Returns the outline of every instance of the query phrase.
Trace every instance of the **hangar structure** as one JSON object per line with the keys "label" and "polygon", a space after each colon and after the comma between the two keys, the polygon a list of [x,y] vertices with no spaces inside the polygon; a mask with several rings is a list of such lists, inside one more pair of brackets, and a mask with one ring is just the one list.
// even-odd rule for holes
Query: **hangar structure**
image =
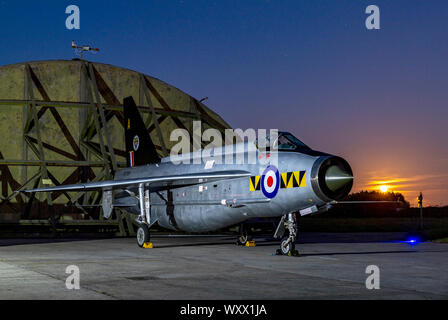
{"label": "hangar structure", "polygon": [[[126,165],[124,134],[124,120],[122,108],[123,97],[132,96],[136,102],[160,156],[165,157],[176,142],[170,141],[170,134],[174,128],[187,129],[192,137],[193,120],[201,120],[202,129],[215,128],[222,132],[230,126],[218,115],[196,99],[176,88],[156,78],[134,71],[115,66],[75,59],[26,62],[0,67],[0,215],[0,222],[50,221],[53,225],[68,219],[72,221],[102,221],[101,202],[101,192],[75,193],[50,192],[45,194],[24,194],[16,191],[42,186],[77,183],[110,179],[114,171]],[[121,234],[133,233],[132,218],[117,209],[114,222],[119,224]]]}

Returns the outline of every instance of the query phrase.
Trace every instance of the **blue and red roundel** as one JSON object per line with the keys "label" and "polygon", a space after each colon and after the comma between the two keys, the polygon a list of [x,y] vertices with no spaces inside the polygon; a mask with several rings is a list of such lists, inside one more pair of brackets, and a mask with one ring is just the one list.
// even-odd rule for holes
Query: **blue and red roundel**
{"label": "blue and red roundel", "polygon": [[268,198],[274,198],[276,195],[278,191],[280,183],[280,178],[278,170],[275,166],[271,165],[269,165],[264,171],[261,177],[261,188],[264,195]]}

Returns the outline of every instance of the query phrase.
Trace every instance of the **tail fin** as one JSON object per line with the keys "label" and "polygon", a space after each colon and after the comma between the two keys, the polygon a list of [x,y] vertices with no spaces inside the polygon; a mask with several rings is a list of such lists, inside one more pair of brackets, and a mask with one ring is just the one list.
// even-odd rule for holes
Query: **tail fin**
{"label": "tail fin", "polygon": [[156,149],[145,126],[142,118],[132,97],[125,97],[123,105],[124,105],[125,129],[125,139],[127,158],[127,164],[129,167],[154,163],[159,163],[161,160],[157,153]]}

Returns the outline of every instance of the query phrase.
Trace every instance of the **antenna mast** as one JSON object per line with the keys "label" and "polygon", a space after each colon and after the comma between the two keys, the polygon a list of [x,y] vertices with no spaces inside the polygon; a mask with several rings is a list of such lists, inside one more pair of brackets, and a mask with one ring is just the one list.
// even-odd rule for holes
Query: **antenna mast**
{"label": "antenna mast", "polygon": [[80,59],[82,59],[84,52],[90,52],[94,53],[99,52],[99,49],[97,48],[93,48],[87,45],[77,46],[76,42],[73,39],[71,46],[75,51],[75,53],[80,55]]}

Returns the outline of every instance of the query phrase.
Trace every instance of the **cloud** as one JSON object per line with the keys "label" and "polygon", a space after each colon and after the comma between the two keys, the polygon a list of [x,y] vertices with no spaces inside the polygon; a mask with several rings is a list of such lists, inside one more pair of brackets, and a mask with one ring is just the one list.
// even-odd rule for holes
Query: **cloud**
{"label": "cloud", "polygon": [[405,185],[409,185],[412,184],[408,182],[426,182],[430,180],[436,180],[441,179],[448,178],[448,174],[427,174],[425,175],[420,175],[411,177],[403,178],[395,178],[389,179],[385,178],[381,178],[377,180],[374,180],[367,184],[369,186],[376,186],[385,184],[392,185],[400,183],[405,183]]}
{"label": "cloud", "polygon": [[426,203],[430,205],[439,205],[448,204],[448,174],[423,174],[410,177],[388,177],[384,176],[376,177],[376,179],[368,179],[367,177],[358,182],[357,190],[378,190],[380,185],[388,185],[391,191],[399,192],[403,194],[407,200],[411,202],[411,204],[415,205],[415,199],[419,192],[423,192],[427,201]]}

